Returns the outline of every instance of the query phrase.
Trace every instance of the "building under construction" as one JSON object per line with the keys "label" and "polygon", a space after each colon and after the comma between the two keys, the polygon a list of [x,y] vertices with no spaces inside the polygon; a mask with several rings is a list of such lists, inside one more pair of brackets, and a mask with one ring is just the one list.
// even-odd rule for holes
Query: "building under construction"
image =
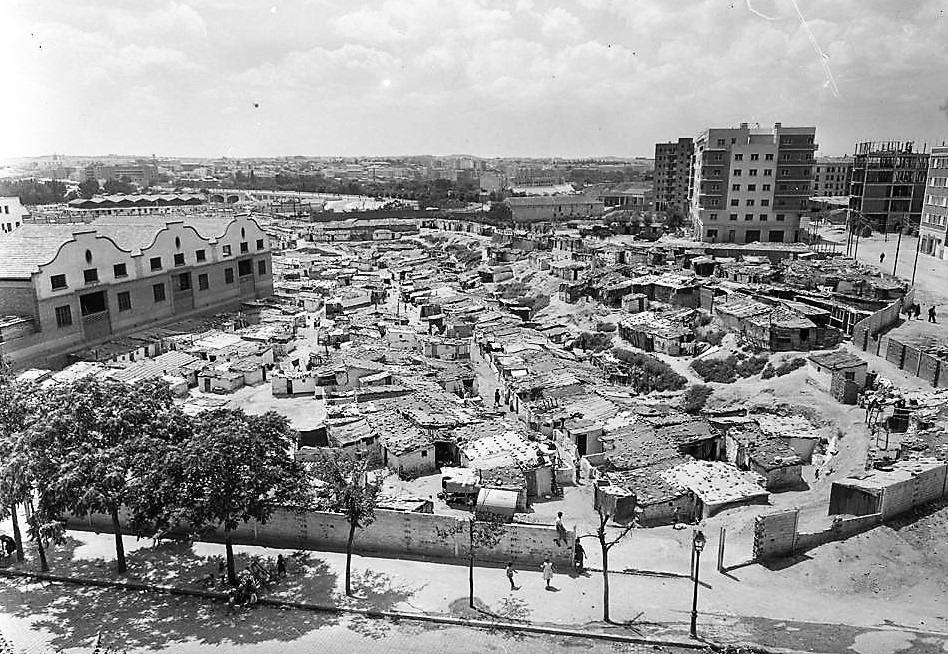
{"label": "building under construction", "polygon": [[919,226],[923,204],[929,155],[925,146],[917,153],[914,141],[857,142],[854,154],[850,192],[850,210],[855,220],[863,219],[873,230],[884,232],[898,231],[901,227],[909,224]]}

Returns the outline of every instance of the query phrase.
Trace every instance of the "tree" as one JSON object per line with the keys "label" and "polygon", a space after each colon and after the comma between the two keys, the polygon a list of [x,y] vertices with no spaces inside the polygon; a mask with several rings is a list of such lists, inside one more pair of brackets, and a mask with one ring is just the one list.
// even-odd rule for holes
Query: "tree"
{"label": "tree", "polygon": [[139,513],[143,507],[155,508],[141,491],[151,487],[150,478],[164,473],[157,465],[162,459],[168,444],[183,441],[189,433],[189,421],[173,402],[169,388],[164,382],[156,381],[132,385],[89,378],[70,384],[55,385],[46,391],[39,405],[41,420],[36,420],[31,427],[30,454],[33,458],[40,514],[54,520],[68,513],[79,517],[94,513],[110,515],[115,543],[118,573],[123,574],[127,570],[119,513],[124,507],[130,514],[129,523],[140,523],[146,521]]}
{"label": "tree", "polygon": [[105,182],[104,189],[107,194],[129,194],[137,192],[137,188],[127,176],[123,176],[118,180],[110,178]]}
{"label": "tree", "polygon": [[327,450],[316,463],[316,477],[325,484],[317,492],[324,508],[344,515],[349,525],[346,552],[345,592],[347,596],[352,596],[351,581],[351,554],[356,530],[366,527],[374,521],[380,486],[368,479],[367,461],[363,459],[353,460],[335,450]]}
{"label": "tree", "polygon": [[[612,515],[612,511],[601,503],[597,508],[600,522],[595,535],[589,534],[578,537],[583,538],[597,537],[601,550],[603,585],[603,618],[604,622],[610,622],[609,567],[608,559],[609,551],[634,528],[634,522],[631,521],[621,529],[618,535],[611,539],[607,537],[606,526]],[[614,502],[612,509],[614,511]]]}
{"label": "tree", "polygon": [[100,192],[100,186],[98,180],[94,179],[87,179],[79,184],[79,194],[84,199],[90,199],[96,194]]}
{"label": "tree", "polygon": [[194,533],[217,529],[222,530],[226,549],[228,580],[233,585],[237,584],[233,547],[233,533],[241,524],[253,520],[264,524],[278,505],[304,506],[309,500],[309,486],[305,470],[290,454],[296,440],[287,418],[271,411],[258,416],[248,415],[241,410],[217,409],[200,414],[193,422],[193,432],[179,450],[180,458],[181,491],[175,511],[175,524],[188,526]]}
{"label": "tree", "polygon": [[475,608],[474,595],[474,569],[476,556],[480,552],[492,549],[497,546],[506,531],[506,524],[497,520],[487,520],[479,521],[472,515],[469,526],[469,608]]}
{"label": "tree", "polygon": [[23,562],[24,557],[22,536],[18,518],[18,507],[26,502],[30,495],[31,487],[27,461],[23,455],[21,438],[22,433],[29,423],[32,413],[32,388],[26,384],[15,380],[7,363],[0,354],[0,520],[10,516],[15,544],[17,561]]}

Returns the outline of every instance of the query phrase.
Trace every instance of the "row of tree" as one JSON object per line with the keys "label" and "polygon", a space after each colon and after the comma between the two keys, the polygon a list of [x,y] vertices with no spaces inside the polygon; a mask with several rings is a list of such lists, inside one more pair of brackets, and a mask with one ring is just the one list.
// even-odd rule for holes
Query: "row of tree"
{"label": "row of tree", "polygon": [[[91,379],[39,389],[0,373],[0,519],[12,517],[18,560],[23,560],[23,541],[18,516],[19,507],[26,507],[28,535],[37,548],[42,571],[48,570],[46,543],[62,541],[67,518],[101,514],[111,517],[119,574],[128,569],[122,539],[123,529],[139,536],[153,536],[169,532],[199,538],[214,531],[225,543],[229,582],[237,583],[233,545],[234,532],[250,519],[265,523],[278,506],[333,510],[343,512],[351,523],[349,555],[355,530],[372,522],[378,487],[366,477],[363,463],[327,454],[314,472],[306,469],[290,455],[294,437],[286,418],[275,413],[249,415],[240,410],[218,409],[190,418],[175,405],[167,385],[159,381],[134,385]],[[313,474],[324,482],[314,485]],[[347,563],[346,589],[350,591]]]}

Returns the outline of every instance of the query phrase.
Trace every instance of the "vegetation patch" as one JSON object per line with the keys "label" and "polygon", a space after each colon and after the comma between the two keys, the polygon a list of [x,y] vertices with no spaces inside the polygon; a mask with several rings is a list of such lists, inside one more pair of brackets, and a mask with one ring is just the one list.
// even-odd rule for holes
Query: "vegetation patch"
{"label": "vegetation patch", "polygon": [[630,383],[637,393],[648,393],[654,391],[671,391],[683,389],[687,382],[686,378],[677,373],[666,363],[650,355],[633,351],[622,347],[616,347],[611,351],[616,358],[623,363],[630,374]]}
{"label": "vegetation patch", "polygon": [[792,372],[806,365],[806,360],[801,357],[797,357],[775,366],[768,362],[761,373],[762,379],[768,379],[783,376]]}
{"label": "vegetation patch", "polygon": [[740,378],[747,378],[762,372],[770,359],[767,355],[754,355],[748,356],[742,353],[736,353],[723,358],[712,358],[695,360],[691,364],[692,369],[707,382],[731,383]]}

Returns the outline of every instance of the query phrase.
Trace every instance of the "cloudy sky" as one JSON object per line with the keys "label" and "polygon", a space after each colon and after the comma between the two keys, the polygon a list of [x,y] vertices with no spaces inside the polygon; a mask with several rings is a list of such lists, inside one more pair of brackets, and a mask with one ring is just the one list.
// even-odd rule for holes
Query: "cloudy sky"
{"label": "cloudy sky", "polygon": [[0,156],[121,153],[206,156],[319,155],[391,155],[411,153],[544,156],[651,155],[655,142],[693,134],[706,127],[749,122],[817,125],[822,155],[850,152],[856,139],[913,139],[940,142],[948,138],[948,5],[940,0],[510,0],[4,0],[0,9],[0,53],[6,82],[0,106]]}

